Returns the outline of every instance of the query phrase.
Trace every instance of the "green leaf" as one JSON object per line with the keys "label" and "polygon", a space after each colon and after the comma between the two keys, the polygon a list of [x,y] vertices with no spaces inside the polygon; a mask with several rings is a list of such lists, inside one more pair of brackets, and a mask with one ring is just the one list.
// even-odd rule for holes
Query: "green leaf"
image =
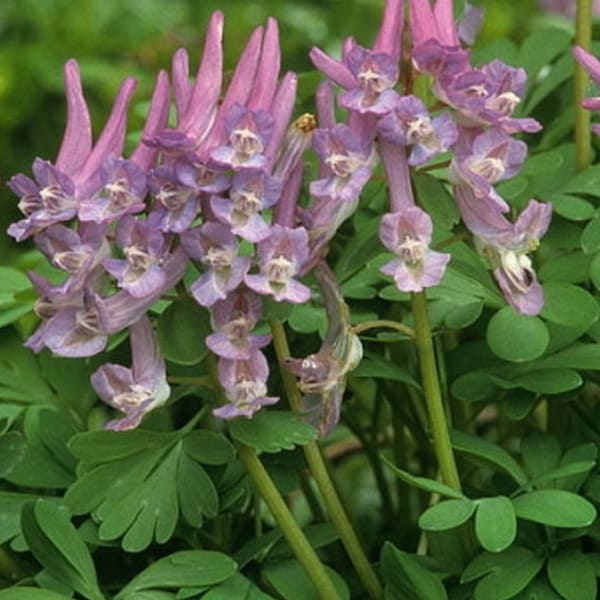
{"label": "green leaf", "polygon": [[323,307],[315,306],[309,304],[294,305],[288,321],[290,326],[296,331],[302,333],[311,333],[319,331],[324,332],[327,326],[327,318]]}
{"label": "green leaf", "polygon": [[177,484],[179,503],[182,514],[188,523],[194,527],[200,527],[204,515],[211,519],[218,514],[219,505],[217,492],[213,482],[202,467],[183,452],[179,457],[177,469]]}
{"label": "green leaf", "polygon": [[381,572],[386,583],[386,598],[408,600],[447,600],[448,597],[444,586],[439,578],[423,566],[411,555],[399,550],[389,542],[385,542],[382,551],[380,565]]}
{"label": "green leaf", "polygon": [[24,431],[26,443],[24,456],[5,477],[9,481],[14,484],[33,488],[60,489],[65,488],[74,481],[74,461],[67,448],[67,442],[75,431],[68,416],[63,412],[50,407],[37,405],[28,407],[25,414],[24,425]]}
{"label": "green leaf", "polygon": [[431,493],[435,493],[457,499],[466,500],[465,496],[461,493],[446,485],[437,481],[422,477],[414,476],[407,472],[402,470],[396,466],[388,459],[382,455],[382,459],[385,464],[392,469],[395,475],[405,482],[417,488]]}
{"label": "green leaf", "polygon": [[120,432],[112,431],[94,431],[82,433],[74,436],[69,443],[70,450],[79,459],[91,465],[107,463],[164,447],[175,438],[172,434],[166,434],[158,432],[141,430],[140,429]]}
{"label": "green leaf", "polygon": [[552,202],[553,211],[560,216],[573,221],[584,221],[593,217],[596,209],[592,203],[577,196],[560,192],[546,194],[545,199]]}
{"label": "green leaf", "polygon": [[489,462],[504,471],[514,479],[519,485],[524,485],[527,481],[527,477],[516,461],[501,447],[483,438],[477,437],[458,430],[451,430],[451,440],[454,448],[469,455]]}
{"label": "green leaf", "polygon": [[438,503],[428,508],[420,517],[418,523],[420,528],[427,531],[442,531],[454,528],[466,522],[472,515],[477,505],[473,501],[466,499],[450,499]]}
{"label": "green leaf", "polygon": [[231,577],[236,571],[238,565],[228,556],[219,552],[199,550],[188,550],[174,553],[153,563],[132,580],[115,596],[115,600],[122,600],[131,594],[150,589],[176,589],[190,587],[197,587],[212,586],[220,583]]}
{"label": "green leaf", "polygon": [[564,282],[552,281],[544,284],[544,291],[545,303],[541,315],[550,321],[562,325],[580,328],[587,328],[598,319],[600,309],[597,301],[590,293],[580,287]]}
{"label": "green leaf", "polygon": [[597,596],[597,584],[594,569],[587,556],[575,549],[563,551],[550,557],[548,561],[547,572],[550,582],[555,590],[566,600],[595,600]]}
{"label": "green leaf", "polygon": [[530,87],[535,85],[535,77],[542,68],[551,63],[561,54],[569,48],[571,41],[569,34],[563,29],[559,28],[542,28],[533,30],[525,39],[519,50],[519,57],[517,63],[526,70],[528,77],[528,83]]}
{"label": "green leaf", "polygon": [[202,600],[232,600],[236,599],[251,600],[275,600],[273,597],[263,592],[249,580],[239,573],[215,587],[202,596]]}
{"label": "green leaf", "polygon": [[417,171],[411,179],[415,187],[415,191],[423,208],[431,215],[433,222],[440,227],[450,231],[459,220],[459,214],[455,203],[451,195],[440,180],[429,174]]}
{"label": "green leaf", "polygon": [[31,351],[23,346],[23,342],[12,329],[2,331],[0,342],[0,398],[6,401],[12,401],[27,404],[55,404],[56,396],[42,376],[36,357]]}
{"label": "green leaf", "polygon": [[178,364],[188,365],[197,364],[205,358],[208,352],[204,340],[211,331],[209,313],[205,308],[201,307],[192,299],[182,299],[174,302],[160,315],[157,325],[157,333],[161,352],[166,359]]}
{"label": "green leaf", "polygon": [[558,440],[553,436],[546,433],[535,431],[529,431],[521,440],[520,449],[524,464],[529,474],[533,477],[537,477],[550,471],[558,466],[562,452]]}
{"label": "green leaf", "polygon": [[513,499],[513,503],[517,517],[527,520],[556,527],[585,527],[590,525],[596,517],[596,511],[593,505],[583,497],[568,491],[555,489],[551,490],[536,490],[525,493]]}
{"label": "green leaf", "polygon": [[352,371],[350,377],[367,378],[371,378],[386,379],[392,381],[398,381],[410,385],[416,389],[420,389],[420,385],[411,374],[401,367],[388,361],[370,359],[365,357],[359,364],[357,368]]}
{"label": "green leaf", "polygon": [[588,222],[581,236],[581,246],[585,254],[590,254],[598,252],[600,249],[600,217],[598,215]]}
{"label": "green leaf", "polygon": [[501,496],[490,498],[485,498],[478,500],[478,506],[475,521],[475,530],[477,538],[484,549],[490,552],[501,552],[510,546],[513,542],[516,536],[517,530],[517,524],[515,512],[511,502],[507,497]]}
{"label": "green leaf", "polygon": [[452,393],[458,399],[468,402],[474,402],[483,401],[494,396],[498,389],[489,373],[480,370],[467,373],[459,377],[453,382],[451,387]]}
{"label": "green leaf", "polygon": [[573,390],[581,386],[583,382],[581,375],[576,371],[568,369],[541,369],[529,371],[521,375],[516,376],[511,379],[512,383],[529,391],[541,394],[558,394]]}
{"label": "green leaf", "polygon": [[44,589],[28,587],[19,587],[21,586],[0,590],[0,600],[70,600],[70,596],[65,596],[56,592]]}
{"label": "green leaf", "polygon": [[543,322],[538,318],[517,313],[512,307],[506,306],[495,314],[489,322],[487,332],[487,341],[490,348],[500,358],[513,362],[521,362],[535,359],[543,354],[549,342],[549,333]]}
{"label": "green leaf", "polygon": [[230,423],[230,434],[237,440],[259,451],[266,452],[278,452],[284,449],[291,450],[297,445],[302,445],[317,438],[317,432],[315,428],[303,420],[300,416],[290,412],[280,411],[261,411],[250,419],[238,418]]}
{"label": "green leaf", "polygon": [[514,597],[530,583],[544,565],[544,559],[530,550],[517,546],[513,546],[502,552],[498,553],[491,553],[485,552],[479,555],[467,566],[461,577],[461,583],[473,581],[483,576],[482,580],[477,583],[474,593],[475,600],[508,600]]}
{"label": "green leaf", "polygon": [[[279,596],[285,600],[310,600],[319,598],[319,593],[298,562],[294,560],[286,560],[267,564],[263,569],[261,573],[263,578],[276,592]],[[330,568],[326,566],[325,569],[330,577],[334,586],[338,592],[339,600],[350,600],[350,593],[346,583],[337,573]]]}
{"label": "green leaf", "polygon": [[40,499],[35,502],[24,506],[22,516],[22,529],[29,548],[39,562],[45,567],[49,574],[65,585],[77,591],[90,600],[103,600],[103,596],[99,589],[94,565],[88,550],[84,543],[62,509],[55,503]]}
{"label": "green leaf", "polygon": [[23,437],[20,432],[10,432],[0,436],[0,477],[5,477],[21,462],[25,455],[26,446]]}
{"label": "green leaf", "polygon": [[345,246],[338,259],[334,268],[334,272],[338,281],[343,282],[353,273],[365,265],[364,264],[376,256],[381,252],[381,246],[377,234],[381,217],[377,216],[361,226],[360,230],[355,234]]}
{"label": "green leaf", "polygon": [[201,464],[214,465],[223,465],[235,459],[236,454],[235,449],[231,443],[221,434],[206,430],[194,430],[183,439],[183,447],[184,451]]}
{"label": "green leaf", "polygon": [[593,257],[590,255],[585,255],[580,251],[572,253],[567,253],[556,257],[542,265],[538,272],[539,279],[544,282],[549,281],[562,281],[572,283],[580,283],[588,280]]}
{"label": "green leaf", "polygon": [[159,543],[164,543],[170,539],[177,524],[179,513],[176,479],[180,445],[176,445],[142,484],[130,490],[117,500],[100,506],[96,513],[102,521],[98,533],[101,540],[112,540],[123,536],[122,545],[123,549],[129,552],[139,552],[149,546],[154,539]]}
{"label": "green leaf", "polygon": [[21,528],[20,519],[23,505],[28,502],[34,501],[39,497],[31,494],[23,494],[14,492],[0,491],[0,544],[3,544],[21,533]]}

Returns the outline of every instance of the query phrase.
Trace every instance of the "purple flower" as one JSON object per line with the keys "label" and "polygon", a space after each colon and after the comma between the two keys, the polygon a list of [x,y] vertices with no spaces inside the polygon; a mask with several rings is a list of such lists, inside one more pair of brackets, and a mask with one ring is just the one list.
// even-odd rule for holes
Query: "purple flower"
{"label": "purple flower", "polygon": [[149,186],[155,200],[152,210],[157,225],[162,231],[180,233],[187,230],[199,212],[199,195],[190,187],[181,183],[177,177],[174,168],[169,166],[160,166],[152,171],[149,176]]}
{"label": "purple flower", "polygon": [[510,209],[505,201],[496,193],[492,186],[499,181],[512,177],[516,174],[524,161],[527,153],[527,147],[524,142],[515,140],[497,129],[490,129],[470,139],[468,135],[464,135],[460,142],[456,147],[450,170],[450,177],[455,183],[467,185],[473,189],[476,197],[493,201],[503,213]]}
{"label": "purple flower", "polygon": [[185,232],[181,236],[182,244],[189,256],[200,261],[206,270],[192,285],[190,289],[197,302],[203,306],[211,306],[216,302],[223,299],[242,282],[250,266],[250,258],[237,256],[238,245],[234,235],[226,227],[219,223],[209,222],[201,226]]}
{"label": "purple flower", "polygon": [[234,177],[228,198],[213,196],[211,200],[211,206],[216,216],[224,223],[230,226],[232,233],[251,242],[259,242],[270,235],[270,229],[260,214],[263,209],[273,206],[281,196],[282,182],[259,170],[245,170],[237,173]]}
{"label": "purple flower", "polygon": [[429,248],[432,232],[432,223],[429,215],[414,205],[396,213],[389,213],[383,216],[380,227],[380,238],[384,246],[399,257],[385,265],[380,270],[384,273],[393,277],[397,286],[401,291],[410,292],[418,292],[427,287],[432,287],[438,285],[444,274],[445,268],[450,259],[450,255],[433,251]]}
{"label": "purple flower", "polygon": [[102,225],[90,224],[80,224],[79,233],[62,225],[57,224],[50,227],[35,237],[36,245],[49,259],[53,265],[71,275],[60,287],[61,293],[70,294],[83,289],[92,271],[101,264],[102,260],[110,256],[110,248],[106,239],[106,227]]}
{"label": "purple flower", "polygon": [[425,106],[420,99],[414,96],[404,96],[399,98],[392,112],[385,116],[377,123],[381,137],[388,142],[401,145],[412,145],[413,147],[408,163],[413,166],[425,163],[436,154],[447,150],[456,140],[458,136],[458,131],[449,114],[445,113],[431,119]]}
{"label": "purple flower", "polygon": [[246,168],[261,169],[265,167],[267,162],[265,151],[274,128],[274,121],[272,115],[264,110],[258,111],[251,111],[239,104],[233,104],[225,118],[225,129],[228,141],[228,145],[218,147],[211,152],[211,159],[219,166],[231,168],[235,170]]}
{"label": "purple flower", "polygon": [[103,165],[101,177],[104,192],[98,197],[86,198],[81,201],[78,212],[80,221],[92,221],[98,223],[109,223],[127,214],[139,213],[146,208],[144,200],[147,190],[146,175],[144,171],[132,161],[119,158],[111,154]]}
{"label": "purple flower", "polygon": [[168,256],[168,244],[164,233],[156,226],[155,219],[151,217],[146,220],[136,220],[132,215],[127,215],[120,220],[117,230],[117,241],[123,252],[124,259],[107,258],[103,261],[103,265],[107,272],[117,279],[117,283],[120,288],[130,293],[133,297],[140,298],[153,295],[158,291],[162,290],[167,276],[164,270],[164,266]]}
{"label": "purple flower", "polygon": [[271,235],[265,240],[258,244],[258,250],[260,269],[260,275],[246,275],[245,280],[246,285],[258,293],[272,295],[276,301],[286,301],[294,303],[305,303],[310,297],[310,288],[293,279],[301,270],[308,257],[308,233],[303,227],[292,229],[276,224],[271,229]]}
{"label": "purple flower", "polygon": [[[592,79],[596,85],[600,85],[600,61],[594,56],[580,47],[577,46],[573,48],[573,54],[578,63],[584,68],[586,72]],[[586,109],[595,111],[600,110],[600,96],[591,97],[583,99],[581,104]],[[598,135],[600,135],[600,125],[592,125],[592,130]]]}
{"label": "purple flower", "polygon": [[240,416],[249,418],[264,406],[275,404],[280,398],[267,396],[267,379],[269,371],[266,359],[259,350],[255,350],[249,359],[241,360],[231,360],[220,358],[218,367],[219,379],[229,403],[212,411],[214,415],[223,419],[230,419]]}
{"label": "purple flower", "polygon": [[434,84],[434,91],[441,100],[448,103],[460,112],[463,124],[470,126],[493,125],[508,134],[522,132],[535,133],[541,129],[541,125],[534,119],[529,118],[519,119],[511,117],[515,107],[520,103],[524,93],[526,78],[525,69],[510,67],[497,59],[479,68],[468,70],[455,77],[449,78],[441,78]]}
{"label": "purple flower", "polygon": [[371,141],[365,142],[350,126],[342,124],[336,124],[332,130],[317,130],[313,137],[313,147],[324,165],[329,175],[310,184],[310,194],[317,198],[327,198],[334,202],[342,201],[347,202],[355,200],[359,195],[362,189],[371,177],[374,160]]}
{"label": "purple flower", "polygon": [[239,286],[224,299],[215,303],[211,310],[213,326],[216,332],[206,337],[206,344],[211,351],[223,358],[234,360],[250,359],[254,351],[265,346],[271,339],[271,335],[252,335],[251,332],[261,316],[262,303],[260,296],[243,286]]}
{"label": "purple flower", "polygon": [[26,218],[10,225],[7,232],[19,242],[54,224],[72,219],[76,215],[78,203],[75,198],[75,186],[70,177],[53,166],[50,162],[36,159],[33,165],[33,170],[35,181],[21,174],[12,177],[8,184],[12,191],[21,197],[18,207]]}
{"label": "purple flower", "polygon": [[368,114],[383,115],[392,110],[398,98],[398,94],[392,89],[396,83],[399,75],[397,63],[397,59],[387,54],[377,53],[355,45],[346,57],[345,61],[349,69],[356,79],[357,86],[347,91],[340,96],[339,102],[341,106],[349,110],[354,110],[362,114]]}
{"label": "purple flower", "polygon": [[457,189],[456,199],[465,223],[474,234],[477,248],[488,261],[493,269],[494,275],[506,299],[517,311],[529,315],[536,315],[541,311],[544,302],[542,288],[538,282],[530,258],[526,255],[537,248],[540,239],[546,231],[551,220],[552,208],[550,204],[531,200],[514,224],[506,219],[494,204],[482,204],[470,188],[460,185]]}
{"label": "purple flower", "polygon": [[115,364],[105,364],[95,371],[91,378],[92,386],[103,401],[126,415],[124,418],[113,420],[106,424],[106,429],[118,431],[132,429],[138,426],[146,413],[164,404],[170,396],[170,388],[167,383],[165,365],[160,353],[150,321],[144,316],[129,328],[132,353],[132,369]]}

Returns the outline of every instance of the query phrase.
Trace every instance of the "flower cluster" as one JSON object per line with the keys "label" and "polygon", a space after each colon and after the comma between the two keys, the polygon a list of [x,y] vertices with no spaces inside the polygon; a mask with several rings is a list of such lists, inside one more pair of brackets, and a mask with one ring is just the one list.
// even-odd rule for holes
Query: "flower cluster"
{"label": "flower cluster", "polygon": [[[313,127],[307,117],[290,126],[296,91],[296,75],[290,72],[281,77],[277,22],[270,20],[252,34],[222,100],[222,13],[214,13],[209,24],[203,56],[195,80],[190,83],[187,52],[180,49],[174,56],[171,76],[160,72],[140,143],[129,158],[123,157],[127,110],[136,82],[128,78],[121,87],[109,120],[95,145],[77,63],[71,59],[64,68],[68,109],[66,132],[56,161],[35,160],[32,179],[17,174],[9,184],[21,198],[19,206],[25,218],[9,227],[9,234],[19,241],[31,237],[54,266],[65,272],[65,280],[57,286],[32,273],[32,279],[40,295],[35,308],[43,322],[26,344],[37,352],[45,347],[61,356],[86,357],[103,351],[110,335],[130,327],[133,369],[105,364],[92,376],[92,383],[101,398],[127,416],[108,425],[116,430],[135,427],[145,413],[168,399],[165,369],[146,312],[163,294],[177,284],[192,264],[200,273],[189,289],[196,301],[210,310],[215,332],[207,338],[207,345],[219,358],[218,374],[229,404],[214,411],[219,417],[250,416],[262,406],[279,400],[267,395],[268,363],[261,350],[271,339],[251,333],[261,316],[261,295],[271,295],[276,301],[306,302],[311,290],[296,279],[309,256],[308,232],[293,221],[302,173],[301,153],[308,147]],[[167,123],[171,90],[175,98],[177,121],[173,128]]]}
{"label": "flower cluster", "polygon": [[[225,89],[223,81],[223,14],[215,11],[208,26],[204,50],[195,78],[190,79],[188,53],[180,49],[173,57],[171,73],[159,72],[141,140],[129,157],[123,157],[127,112],[136,84],[132,78],[122,84],[105,127],[95,143],[76,61],[71,60],[64,66],[68,113],[65,134],[55,162],[35,159],[32,178],[18,174],[9,181],[25,218],[11,225],[8,233],[18,241],[32,238],[51,263],[66,274],[58,286],[35,274],[30,275],[40,297],[35,308],[42,323],[26,344],[36,352],[45,347],[62,356],[85,357],[104,351],[109,336],[130,328],[133,368],[105,364],[91,379],[100,397],[126,415],[108,426],[119,430],[136,426],[146,412],[168,400],[165,368],[146,311],[188,273],[190,295],[210,312],[213,330],[206,345],[218,358],[218,376],[228,402],[213,412],[221,418],[248,417],[279,399],[267,394],[268,363],[263,351],[271,337],[253,333],[262,316],[262,296],[297,304],[308,302],[312,291],[299,279],[321,263],[339,226],[356,210],[363,189],[381,159],[390,191],[390,211],[381,217],[380,240],[395,257],[380,269],[404,292],[417,292],[440,283],[451,255],[430,249],[434,223],[413,197],[409,173],[440,155],[451,156],[449,177],[463,219],[510,304],[524,314],[538,314],[544,299],[528,256],[548,227],[552,207],[532,200],[514,223],[506,218],[510,208],[493,186],[516,173],[526,156],[526,145],[510,136],[540,130],[537,121],[512,116],[525,88],[525,72],[496,61],[474,68],[460,40],[472,41],[481,14],[470,8],[459,26],[454,21],[452,0],[409,0],[410,20],[404,28],[404,0],[387,0],[382,23],[372,48],[363,48],[352,37],[345,40],[339,61],[314,48],[310,59],[329,79],[318,87],[316,98],[318,120],[307,114],[292,122],[297,82],[295,73],[281,74],[278,26],[273,18],[253,32]],[[323,354],[338,353],[323,378],[299,373],[305,389],[336,389],[337,415],[346,372],[356,365],[359,344],[344,327],[327,341]],[[303,174],[303,152],[311,145],[319,160],[319,176],[308,185],[310,200],[304,208],[298,206]],[[433,112],[412,92],[412,82],[421,73],[431,78],[433,92],[446,110]],[[336,123],[334,85],[340,89],[337,101],[348,117]],[[171,93],[174,98],[176,121],[168,124]],[[410,29],[410,48],[403,48],[405,29]]]}
{"label": "flower cluster", "polygon": [[[449,176],[463,220],[475,237],[477,247],[489,261],[499,285],[508,301],[517,311],[532,315],[540,312],[544,298],[526,253],[534,249],[549,225],[551,206],[533,200],[515,223],[504,216],[511,209],[494,188],[494,184],[516,174],[526,156],[526,145],[510,136],[522,132],[534,133],[542,127],[534,120],[517,118],[512,115],[523,94],[526,73],[496,60],[481,67],[471,67],[469,60],[469,51],[461,46],[461,40],[472,41],[481,18],[480,12],[469,6],[461,24],[455,24],[452,0],[437,0],[433,6],[428,1],[410,0],[411,62],[403,95],[395,89],[400,78],[399,66],[404,7],[402,0],[388,0],[382,24],[372,49],[362,48],[350,37],[344,44],[341,60],[334,60],[316,48],[310,53],[314,63],[342,91],[337,103],[349,113],[346,125],[332,124],[331,95],[321,102],[321,122],[328,123],[330,128],[315,133],[315,147],[328,177],[311,185],[311,194],[316,198],[312,218],[328,216],[331,231],[355,209],[347,204],[355,202],[371,171],[376,155],[382,160],[389,188],[391,212],[382,217],[380,231],[381,242],[397,257],[381,268],[383,273],[392,276],[398,288],[404,292],[418,291],[439,284],[451,256],[429,249],[433,227],[429,215],[416,205],[410,183],[410,168],[422,165],[441,153],[451,153]],[[433,94],[448,110],[431,114],[421,99],[409,93],[411,81],[420,73],[431,77]],[[325,211],[320,205],[325,194],[339,207]]]}

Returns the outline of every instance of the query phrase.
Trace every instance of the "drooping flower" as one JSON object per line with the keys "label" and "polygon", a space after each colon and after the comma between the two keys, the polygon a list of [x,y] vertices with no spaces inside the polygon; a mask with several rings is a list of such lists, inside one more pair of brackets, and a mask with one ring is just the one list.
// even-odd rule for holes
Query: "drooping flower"
{"label": "drooping flower", "polygon": [[[581,65],[592,79],[596,85],[600,85],[600,61],[594,56],[580,47],[578,46],[573,48],[573,54],[575,58]],[[582,100],[582,106],[589,110],[596,111],[600,110],[600,96],[594,96]],[[600,135],[600,124],[596,124],[592,126],[592,130],[595,134]]]}
{"label": "drooping flower", "polygon": [[429,248],[432,234],[432,223],[429,215],[416,206],[405,208],[402,212],[390,213],[383,216],[380,227],[380,238],[384,246],[399,257],[381,267],[380,271],[393,277],[398,288],[405,292],[420,292],[425,288],[438,285],[442,279],[446,266],[450,259],[450,255],[434,251]]}
{"label": "drooping flower", "polygon": [[165,364],[158,347],[149,319],[144,316],[130,327],[130,337],[132,356],[132,368],[127,368],[117,364],[107,364],[100,367],[91,377],[91,383],[100,398],[110,406],[125,414],[125,417],[108,422],[105,428],[117,431],[132,429],[138,426],[145,414],[162,405],[169,399],[170,388],[167,382]]}
{"label": "drooping flower", "polygon": [[531,200],[514,224],[508,221],[494,204],[482,204],[468,187],[458,186],[456,195],[457,201],[464,221],[474,235],[477,248],[490,264],[496,279],[507,301],[519,312],[529,315],[536,315],[542,310],[544,302],[542,289],[538,281],[530,259],[527,255],[538,247],[540,239],[548,229],[552,213],[552,205]]}

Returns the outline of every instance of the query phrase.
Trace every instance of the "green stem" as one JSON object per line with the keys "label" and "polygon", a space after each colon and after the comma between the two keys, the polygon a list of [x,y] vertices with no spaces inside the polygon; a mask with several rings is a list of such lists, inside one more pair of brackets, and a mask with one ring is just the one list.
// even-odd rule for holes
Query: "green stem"
{"label": "green stem", "polygon": [[[257,455],[255,450],[239,442],[235,442],[238,453],[256,489],[265,502],[282,533],[289,544],[296,557],[315,586],[321,600],[341,600],[339,595],[319,558],[299,527],[282,497]],[[210,354],[208,358],[209,371],[213,379],[215,391],[221,402],[225,401],[223,390],[218,380],[217,365],[214,355]]]}
{"label": "green stem", "polygon": [[[585,96],[588,80],[587,74],[581,65],[576,61],[574,78],[575,96],[575,131],[576,153],[576,169],[580,171],[588,167],[591,162],[591,112],[582,107],[581,103]],[[576,9],[575,36],[575,44],[587,51],[591,49],[592,7],[592,0],[577,0]]]}
{"label": "green stem", "polygon": [[365,331],[375,328],[386,328],[398,331],[405,334],[409,337],[414,338],[414,333],[413,329],[398,322],[389,320],[370,320],[358,324],[352,327],[352,331],[357,335]]}
{"label": "green stem", "polygon": [[416,345],[419,358],[422,381],[432,435],[434,449],[444,483],[456,490],[461,492],[461,485],[451,444],[446,417],[444,410],[436,365],[432,336],[429,323],[425,293],[413,293],[412,311],[415,322]]}
{"label": "green stem", "polygon": [[340,597],[329,576],[319,558],[294,519],[276,487],[253,449],[241,443],[236,443],[238,454],[245,466],[256,488],[267,505],[283,534],[309,578],[313,583],[321,600],[339,600]]}
{"label": "green stem", "polygon": [[[383,591],[380,583],[365,554],[332,482],[319,447],[316,442],[309,442],[302,447],[311,473],[317,485],[328,512],[329,518],[336,529],[360,580],[371,598],[377,600],[383,598]],[[292,410],[299,412],[301,408],[301,396],[296,384],[295,377],[284,368],[283,361],[290,356],[288,343],[283,325],[277,321],[271,321],[270,324],[273,337],[273,341],[280,367],[281,374],[286,394]]]}

